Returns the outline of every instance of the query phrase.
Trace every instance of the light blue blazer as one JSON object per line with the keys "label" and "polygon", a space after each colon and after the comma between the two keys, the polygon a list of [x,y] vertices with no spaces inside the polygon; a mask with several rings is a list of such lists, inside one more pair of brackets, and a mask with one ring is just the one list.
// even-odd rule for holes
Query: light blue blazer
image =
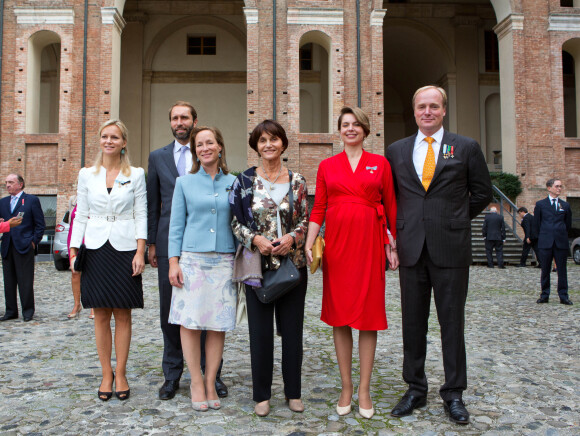
{"label": "light blue blazer", "polygon": [[179,257],[182,251],[189,252],[208,252],[235,253],[234,239],[231,228],[232,215],[228,199],[229,192],[235,179],[231,174],[225,175],[220,171],[213,180],[201,167],[198,173],[185,175],[177,178],[172,203],[168,243],[168,257]]}

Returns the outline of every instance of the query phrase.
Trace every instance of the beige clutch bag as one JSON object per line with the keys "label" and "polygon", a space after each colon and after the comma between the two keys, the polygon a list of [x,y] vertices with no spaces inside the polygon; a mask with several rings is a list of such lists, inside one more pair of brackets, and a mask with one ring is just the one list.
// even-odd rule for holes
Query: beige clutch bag
{"label": "beige clutch bag", "polygon": [[318,268],[321,264],[324,250],[325,244],[323,237],[319,235],[316,239],[314,244],[312,248],[312,252],[313,260],[310,266],[311,274],[315,273]]}

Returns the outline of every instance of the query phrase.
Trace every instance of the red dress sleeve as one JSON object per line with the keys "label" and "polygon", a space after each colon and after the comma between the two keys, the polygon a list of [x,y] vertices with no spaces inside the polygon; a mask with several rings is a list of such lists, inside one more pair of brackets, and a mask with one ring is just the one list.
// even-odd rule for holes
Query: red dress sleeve
{"label": "red dress sleeve", "polygon": [[10,223],[7,221],[3,221],[5,222],[0,223],[0,233],[4,233],[9,231],[10,229]]}
{"label": "red dress sleeve", "polygon": [[391,168],[389,163],[385,158],[385,167],[383,173],[383,184],[382,201],[386,218],[388,222],[388,228],[394,239],[396,240],[396,225],[397,207]]}
{"label": "red dress sleeve", "polygon": [[312,211],[310,215],[310,221],[314,222],[320,225],[322,225],[324,221],[327,207],[327,199],[328,201],[327,192],[325,174],[326,160],[323,160],[320,164],[317,173],[316,183],[315,200],[314,205]]}

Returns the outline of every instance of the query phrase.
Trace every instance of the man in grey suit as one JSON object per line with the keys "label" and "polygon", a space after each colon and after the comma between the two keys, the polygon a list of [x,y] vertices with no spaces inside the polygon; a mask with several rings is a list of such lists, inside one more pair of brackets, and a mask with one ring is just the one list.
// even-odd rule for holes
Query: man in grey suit
{"label": "man in grey suit", "polygon": [[506,238],[505,223],[503,217],[498,214],[496,207],[492,207],[489,214],[486,214],[482,228],[482,235],[485,240],[485,245],[488,268],[494,268],[492,250],[495,249],[499,269],[504,269],[503,252],[503,244]]}
{"label": "man in grey suit", "polygon": [[[172,132],[175,140],[166,146],[150,153],[149,158],[147,180],[149,261],[152,267],[158,268],[158,274],[160,301],[160,317],[164,343],[164,351],[162,365],[165,381],[159,391],[159,398],[164,401],[173,398],[178,388],[184,365],[180,334],[180,326],[168,323],[172,293],[172,287],[169,281],[168,236],[173,195],[176,178],[187,173],[192,169],[192,155],[189,142],[191,133],[197,122],[197,114],[190,102],[178,101],[170,108],[169,117]],[[216,379],[216,390],[220,398],[228,395],[227,387],[221,380],[221,364]],[[201,348],[202,354],[202,371],[205,365],[205,335],[202,334]]]}
{"label": "man in grey suit", "polygon": [[472,261],[471,244],[471,219],[478,215],[492,200],[491,180],[484,157],[479,146],[475,140],[443,130],[443,119],[446,113],[447,96],[443,88],[427,86],[417,90],[412,100],[415,119],[419,129],[416,134],[391,144],[386,151],[393,172],[398,206],[396,247],[399,255],[404,350],[403,377],[409,388],[390,414],[397,417],[408,415],[416,408],[425,406],[428,387],[424,368],[426,359],[428,321],[432,288],[441,331],[445,383],[440,390],[445,409],[453,422],[466,425],[469,421],[469,415],[462,400],[462,393],[467,384],[464,333],[464,308],[467,296],[469,268]]}

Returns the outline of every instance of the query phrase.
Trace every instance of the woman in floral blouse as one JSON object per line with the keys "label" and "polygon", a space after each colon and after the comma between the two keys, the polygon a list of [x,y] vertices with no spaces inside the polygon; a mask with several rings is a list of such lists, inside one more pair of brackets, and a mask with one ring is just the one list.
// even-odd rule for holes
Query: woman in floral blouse
{"label": "woman in floral blouse", "polygon": [[[253,250],[258,249],[262,256],[267,258],[270,270],[279,268],[281,256],[289,256],[300,273],[300,284],[274,302],[266,304],[259,301],[252,287],[246,284],[246,296],[249,328],[254,401],[256,401],[255,412],[259,417],[269,414],[273,367],[273,344],[274,340],[273,323],[274,311],[277,316],[277,326],[282,338],[282,368],[285,394],[291,411],[301,412],[305,409],[301,399],[301,370],[303,351],[303,329],[304,307],[307,284],[306,261],[303,248],[308,221],[307,188],[304,176],[290,171],[282,165],[281,156],[289,145],[286,133],[280,124],[272,120],[265,120],[251,132],[249,143],[261,158],[261,165],[247,170],[239,175],[234,183],[230,197],[230,203],[234,214],[232,226],[235,237],[247,248]],[[293,212],[290,218],[289,187],[293,193]],[[286,234],[289,220],[292,231]]]}

